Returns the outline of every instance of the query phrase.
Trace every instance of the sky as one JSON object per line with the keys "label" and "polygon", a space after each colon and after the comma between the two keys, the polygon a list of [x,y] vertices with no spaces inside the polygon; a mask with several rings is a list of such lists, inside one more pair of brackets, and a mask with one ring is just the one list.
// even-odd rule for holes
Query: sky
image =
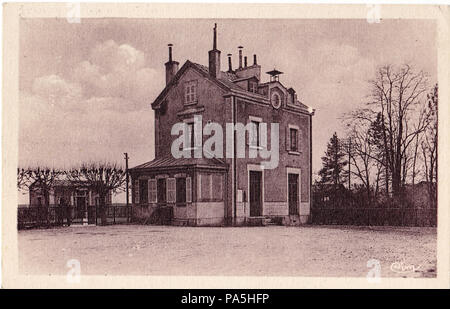
{"label": "sky", "polygon": [[[275,68],[285,73],[279,77],[281,83],[296,90],[300,101],[316,110],[313,120],[313,174],[319,170],[327,142],[336,130],[340,136],[343,131],[341,116],[363,104],[368,91],[368,80],[374,77],[377,67],[386,64],[400,65],[407,63],[430,74],[430,88],[437,80],[436,24],[431,20],[383,20],[379,23],[369,23],[365,20],[301,19],[143,19],[108,18],[104,19],[81,19],[81,23],[70,23],[65,19],[22,19],[20,25],[19,100],[19,165],[24,166],[44,165],[58,167],[70,167],[84,161],[110,161],[123,163],[124,151],[129,153],[131,167],[154,159],[154,115],[150,105],[165,86],[165,63],[168,57],[167,44],[172,42],[174,59],[180,62],[180,68],[186,60],[208,65],[208,52],[212,47],[212,30],[214,23],[218,23],[218,49],[222,51],[221,66],[223,70],[228,67],[226,54],[233,53],[233,67],[238,65],[238,46],[242,44],[244,53],[251,64],[255,53],[264,73]],[[268,80],[268,75],[262,74],[263,83]]]}

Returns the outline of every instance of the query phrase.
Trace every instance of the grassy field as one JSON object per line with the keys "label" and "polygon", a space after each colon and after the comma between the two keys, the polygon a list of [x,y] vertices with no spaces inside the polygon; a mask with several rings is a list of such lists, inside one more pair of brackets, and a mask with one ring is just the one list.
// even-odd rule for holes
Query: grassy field
{"label": "grassy field", "polygon": [[[364,277],[368,274],[367,260],[377,259],[381,266],[381,277],[436,277],[436,232],[435,228],[318,226],[288,227],[283,226],[224,228],[124,225],[111,226],[65,227],[56,229],[26,230],[18,232],[19,248],[19,271],[24,274],[66,274],[68,269],[66,264],[69,259],[79,259],[82,274],[97,275],[249,275],[273,276],[339,276]],[[392,271],[392,263],[406,266],[405,271],[401,273]],[[416,271],[407,271],[410,265],[415,267]]]}

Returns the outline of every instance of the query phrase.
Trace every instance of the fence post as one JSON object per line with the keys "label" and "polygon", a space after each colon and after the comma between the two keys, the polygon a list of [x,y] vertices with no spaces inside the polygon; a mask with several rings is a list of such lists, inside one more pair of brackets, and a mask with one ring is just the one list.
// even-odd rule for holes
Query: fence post
{"label": "fence post", "polygon": [[111,206],[113,207],[113,222],[115,225],[115,213],[116,207],[115,206]]}

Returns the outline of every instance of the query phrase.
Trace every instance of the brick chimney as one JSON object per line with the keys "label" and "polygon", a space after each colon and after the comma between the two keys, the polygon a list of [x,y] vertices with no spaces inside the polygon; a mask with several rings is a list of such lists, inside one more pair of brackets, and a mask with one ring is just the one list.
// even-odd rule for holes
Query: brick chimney
{"label": "brick chimney", "polygon": [[210,75],[216,78],[220,78],[220,56],[221,52],[217,48],[217,25],[215,22],[214,28],[213,45],[213,49],[208,52],[209,56],[209,71]]}
{"label": "brick chimney", "polygon": [[232,65],[232,54],[228,54],[227,57],[228,55],[228,72],[233,72]]}
{"label": "brick chimney", "polygon": [[257,64],[257,59],[256,55],[253,55],[253,65],[248,65],[247,57],[244,57],[244,63],[242,66],[242,46],[239,46],[239,67],[240,68],[236,69],[235,74],[240,78],[246,78],[254,76],[260,81],[261,79],[261,66]]}
{"label": "brick chimney", "polygon": [[238,47],[239,51],[239,67],[237,68],[241,69],[243,68],[242,61],[242,51],[243,47],[241,46]]}
{"label": "brick chimney", "polygon": [[168,85],[178,71],[179,62],[175,61],[173,61],[172,56],[172,48],[173,44],[168,44],[169,50],[169,60],[166,64],[165,62],[166,72],[166,85]]}

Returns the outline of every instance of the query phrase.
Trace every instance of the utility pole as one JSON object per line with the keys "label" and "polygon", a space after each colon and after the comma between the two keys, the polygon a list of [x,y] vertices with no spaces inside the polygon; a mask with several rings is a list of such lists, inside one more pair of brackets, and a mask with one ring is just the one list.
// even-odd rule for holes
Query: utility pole
{"label": "utility pole", "polygon": [[124,153],[125,157],[126,176],[126,206],[129,206],[129,181],[128,166],[128,162],[129,158],[128,153]]}
{"label": "utility pole", "polygon": [[349,192],[351,189],[351,138],[349,138],[348,143],[348,152],[349,156],[348,157],[348,186]]}

